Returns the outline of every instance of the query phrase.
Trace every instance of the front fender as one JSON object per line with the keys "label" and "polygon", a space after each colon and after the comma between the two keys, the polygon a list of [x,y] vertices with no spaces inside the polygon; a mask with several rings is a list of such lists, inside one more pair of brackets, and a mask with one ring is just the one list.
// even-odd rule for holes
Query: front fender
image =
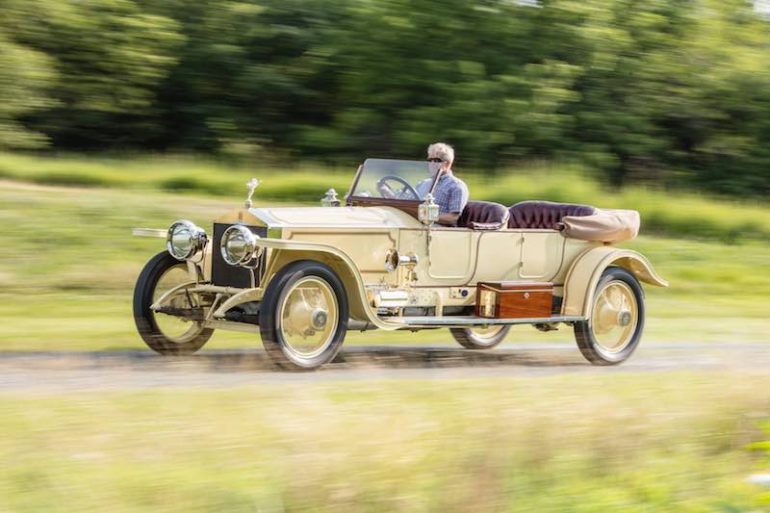
{"label": "front fender", "polygon": [[265,287],[269,286],[270,282],[277,272],[286,265],[297,260],[312,260],[319,261],[328,265],[336,272],[344,284],[350,308],[350,313],[352,318],[368,322],[380,329],[393,330],[400,328],[400,325],[384,321],[378,318],[375,311],[369,306],[364,281],[355,263],[345,252],[333,246],[321,243],[263,238],[257,241],[257,245],[271,250],[269,259],[265,273]]}
{"label": "front fender", "polygon": [[566,316],[582,316],[586,318],[590,318],[594,292],[604,270],[611,265],[621,267],[632,273],[639,281],[656,286],[667,287],[669,283],[659,276],[645,257],[639,253],[631,250],[620,249],[609,246],[600,246],[592,249],[584,253],[574,261],[567,275],[564,285],[564,296],[562,310],[562,314]]}

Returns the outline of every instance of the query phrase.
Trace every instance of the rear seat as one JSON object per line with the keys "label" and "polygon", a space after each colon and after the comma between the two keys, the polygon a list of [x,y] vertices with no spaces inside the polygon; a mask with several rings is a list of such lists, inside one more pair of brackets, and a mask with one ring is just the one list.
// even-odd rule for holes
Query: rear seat
{"label": "rear seat", "polygon": [[558,203],[543,201],[522,201],[509,208],[509,216],[507,227],[517,229],[554,229],[559,230],[563,229],[562,218],[566,216],[588,216],[593,215],[597,212],[596,208],[587,205]]}

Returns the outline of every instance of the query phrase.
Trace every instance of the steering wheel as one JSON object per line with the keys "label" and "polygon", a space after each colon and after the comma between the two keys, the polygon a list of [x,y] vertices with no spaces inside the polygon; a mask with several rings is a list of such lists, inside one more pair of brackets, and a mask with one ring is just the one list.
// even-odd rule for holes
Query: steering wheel
{"label": "steering wheel", "polygon": [[[420,196],[411,184],[399,176],[393,175],[386,175],[378,180],[376,186],[379,192],[386,198],[411,199],[420,200]],[[386,183],[389,181],[393,181],[397,182],[403,187],[397,192]],[[413,198],[405,197],[408,192]]]}

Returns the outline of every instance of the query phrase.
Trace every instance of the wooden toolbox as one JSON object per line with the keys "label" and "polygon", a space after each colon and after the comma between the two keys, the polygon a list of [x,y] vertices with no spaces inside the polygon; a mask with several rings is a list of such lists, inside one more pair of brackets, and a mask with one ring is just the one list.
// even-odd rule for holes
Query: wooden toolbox
{"label": "wooden toolbox", "polygon": [[494,318],[547,318],[552,316],[553,290],[553,284],[542,282],[479,282],[477,286],[476,303],[476,313],[477,317]]}

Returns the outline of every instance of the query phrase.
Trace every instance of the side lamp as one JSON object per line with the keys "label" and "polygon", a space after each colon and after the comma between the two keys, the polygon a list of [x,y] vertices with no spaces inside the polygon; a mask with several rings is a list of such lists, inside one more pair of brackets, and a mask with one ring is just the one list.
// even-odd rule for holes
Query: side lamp
{"label": "side lamp", "polygon": [[435,202],[432,194],[428,193],[425,198],[423,203],[420,204],[418,208],[418,219],[423,225],[429,226],[438,221],[439,217],[439,206]]}
{"label": "side lamp", "polygon": [[334,188],[330,188],[326,193],[326,195],[321,199],[322,207],[339,207],[341,203]]}

